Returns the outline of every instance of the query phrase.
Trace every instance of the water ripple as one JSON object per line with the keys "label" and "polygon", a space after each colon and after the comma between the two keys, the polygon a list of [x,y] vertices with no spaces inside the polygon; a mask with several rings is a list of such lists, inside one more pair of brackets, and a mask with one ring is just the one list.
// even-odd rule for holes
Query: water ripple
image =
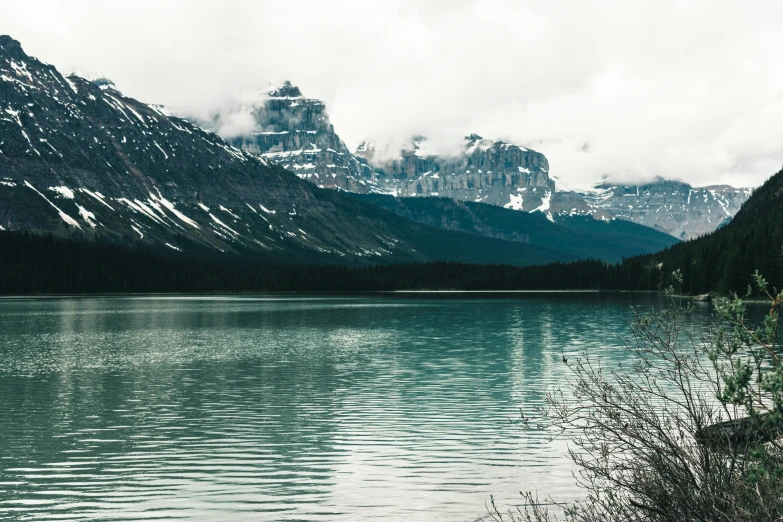
{"label": "water ripple", "polygon": [[560,354],[588,351],[608,360],[619,357],[616,334],[623,332],[628,304],[649,302],[654,297],[541,296],[522,299],[289,298],[137,298],[0,300],[0,417],[0,518],[7,520],[286,520],[470,520],[481,514],[491,493],[504,504],[516,502],[520,490],[536,489],[567,498],[577,494],[563,443],[547,444],[541,433],[523,433],[507,420],[530,408],[541,390],[564,383]]}

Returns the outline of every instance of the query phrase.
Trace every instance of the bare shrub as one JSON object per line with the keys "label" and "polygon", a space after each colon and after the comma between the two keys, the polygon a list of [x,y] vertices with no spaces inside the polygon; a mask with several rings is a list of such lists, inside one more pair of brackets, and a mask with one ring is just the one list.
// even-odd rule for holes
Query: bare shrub
{"label": "bare shrub", "polygon": [[781,297],[756,273],[757,290],[770,301],[770,310],[760,326],[750,326],[745,302],[736,296],[716,300],[714,327],[698,333],[687,325],[693,307],[676,299],[670,289],[671,307],[648,314],[634,313],[625,347],[629,362],[610,367],[586,355],[571,361],[563,357],[570,374],[567,388],[545,393],[534,419],[522,417],[518,422],[527,429],[547,430],[551,437],[570,436],[569,456],[577,466],[576,479],[586,494],[582,500],[565,505],[524,492],[521,506],[503,513],[492,503],[486,518],[497,521],[542,521],[562,520],[586,522],[699,520],[706,521],[783,520],[783,447],[778,437],[783,431],[783,368],[777,336]]}

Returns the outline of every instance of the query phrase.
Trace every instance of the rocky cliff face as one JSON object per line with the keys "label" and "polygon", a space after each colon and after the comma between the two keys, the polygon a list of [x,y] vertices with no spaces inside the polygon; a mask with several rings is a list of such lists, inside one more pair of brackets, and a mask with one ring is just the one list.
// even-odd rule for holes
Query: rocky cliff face
{"label": "rocky cliff face", "polygon": [[261,131],[231,140],[232,144],[276,162],[319,187],[340,189],[353,192],[389,194],[399,197],[436,196],[490,204],[527,212],[541,211],[551,222],[567,216],[589,216],[601,220],[623,219],[647,226],[682,239],[689,239],[711,231],[735,214],[751,193],[751,189],[723,186],[695,188],[685,183],[660,179],[637,186],[600,185],[587,192],[556,191],[556,180],[549,175],[549,166],[545,155],[521,146],[483,138],[475,133],[466,137],[458,153],[448,156],[432,154],[425,137],[415,137],[393,158],[378,158],[373,142],[363,142],[352,154],[336,133],[321,101],[304,97],[297,87],[287,83],[272,92],[255,110],[253,115]]}
{"label": "rocky cliff face", "polygon": [[513,144],[485,139],[475,133],[466,137],[459,154],[447,157],[427,153],[426,139],[422,137],[413,138],[409,148],[402,151],[398,159],[376,161],[373,144],[362,143],[355,152],[376,168],[376,183],[373,191],[386,193],[401,197],[432,195],[497,205],[518,210],[532,210],[542,206],[555,190],[554,183],[548,176],[548,162],[542,154]]}
{"label": "rocky cliff face", "polygon": [[335,132],[321,101],[304,97],[298,87],[285,82],[282,86],[269,92],[267,98],[260,100],[252,112],[259,131],[248,135],[228,139],[232,145],[275,161],[288,170],[322,188],[337,188],[354,192],[366,192],[370,190],[368,183],[373,177],[373,169],[351,153]]}
{"label": "rocky cliff face", "polygon": [[621,219],[647,226],[684,240],[694,238],[712,231],[734,215],[751,194],[752,189],[726,186],[693,187],[686,183],[658,178],[652,182],[638,185],[621,185],[601,184],[585,192],[556,191],[556,181],[549,176],[548,162],[543,155],[520,146],[483,139],[475,134],[466,138],[462,154],[455,157],[439,157],[422,152],[424,139],[414,140],[410,150],[403,150],[399,159],[382,162],[374,161],[372,144],[362,143],[356,152],[378,169],[372,190],[402,197],[417,196],[438,196],[497,205],[516,210],[544,213],[550,221],[562,221],[565,216],[588,216],[605,221]]}
{"label": "rocky cliff face", "polygon": [[[403,196],[437,195],[506,206],[510,208],[530,210],[541,206],[548,194],[554,192],[554,183],[547,177],[548,163],[542,154],[511,144],[484,139],[476,134],[466,137],[460,154],[453,157],[442,157],[427,153],[426,140],[423,136],[412,139],[410,145],[400,152],[399,158],[382,162],[377,161],[372,143],[364,143],[352,154],[336,133],[328,118],[323,101],[304,97],[299,88],[286,81],[282,86],[269,92],[267,97],[257,103],[252,112],[258,131],[228,139],[232,145],[271,160],[322,188],[335,188],[358,193],[382,193]],[[209,127],[211,122],[198,122]]]}

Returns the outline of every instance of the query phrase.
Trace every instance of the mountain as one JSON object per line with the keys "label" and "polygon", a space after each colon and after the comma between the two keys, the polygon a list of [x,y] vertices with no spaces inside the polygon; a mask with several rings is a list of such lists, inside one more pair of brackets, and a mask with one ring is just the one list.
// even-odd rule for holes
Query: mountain
{"label": "mountain", "polygon": [[543,154],[512,144],[484,139],[474,134],[467,137],[460,153],[454,156],[439,156],[426,153],[426,140],[420,137],[414,140],[410,149],[401,150],[399,159],[375,161],[372,143],[362,143],[355,153],[380,170],[375,179],[389,178],[370,191],[388,193],[400,196],[439,196],[486,203],[526,212],[541,212],[551,221],[567,225],[573,216],[588,216],[601,221],[624,220],[643,225],[684,240],[711,232],[736,213],[752,192],[750,188],[735,188],[728,186],[693,187],[687,183],[660,178],[636,185],[617,185],[602,183],[587,191],[557,190],[557,180],[549,175],[549,164]]}
{"label": "mountain", "polygon": [[480,203],[433,197],[401,198],[380,194],[354,194],[356,199],[374,204],[399,215],[420,223],[450,230],[456,230],[511,241],[544,246],[557,250],[574,253],[581,258],[600,259],[611,262],[619,262],[626,257],[659,251],[677,243],[677,239],[669,235],[629,221],[619,220],[596,220],[589,216],[565,216],[555,224],[539,212],[528,213]]}
{"label": "mountain", "polygon": [[548,175],[549,165],[544,155],[521,146],[485,139],[475,133],[465,137],[458,153],[450,156],[441,156],[428,152],[427,141],[425,137],[415,137],[407,148],[403,149],[397,159],[377,160],[373,143],[364,142],[357,149],[356,154],[366,160],[378,169],[377,177],[384,181],[378,184],[379,191],[402,197],[417,196],[439,196],[503,206],[517,210],[546,210],[548,202],[555,190],[555,183]]}
{"label": "mountain", "polygon": [[[459,155],[445,158],[429,153],[426,138],[414,138],[400,159],[386,162],[383,170],[370,168],[370,163],[376,164],[373,144],[364,142],[353,156],[336,133],[321,101],[304,97],[298,87],[286,82],[251,104],[250,111],[258,131],[229,139],[230,144],[273,161],[322,188],[334,188],[369,196],[357,200],[375,204],[385,209],[423,224],[539,246],[573,254],[580,258],[590,257],[619,262],[624,257],[662,249],[677,241],[670,236],[639,226],[625,227],[622,232],[604,222],[595,222],[593,235],[565,230],[574,219],[563,217],[564,227],[547,222],[542,213],[517,212],[494,206],[474,204],[470,206],[457,202],[468,198],[487,203],[517,209],[538,207],[545,211],[556,184],[547,176],[548,162],[540,153],[510,144],[488,140],[474,134],[466,137]],[[420,204],[377,195],[390,194],[397,197],[430,195],[451,197],[455,201],[426,198]],[[218,113],[213,120],[201,123],[218,131],[222,117]]]}
{"label": "mountain", "polygon": [[[304,97],[298,87],[286,82],[281,86],[268,92],[267,97],[251,107],[252,115],[259,130],[248,135],[228,139],[229,143],[237,147],[275,161],[288,170],[322,188],[336,188],[356,192],[367,192],[373,177],[373,170],[369,165],[352,154],[335,132],[321,101]],[[207,127],[214,126],[214,122],[201,122]]]}
{"label": "mountain", "polygon": [[[489,204],[526,212],[540,212],[552,221],[567,225],[573,216],[589,216],[602,221],[621,219],[649,227],[681,239],[690,239],[712,231],[736,213],[751,193],[751,189],[726,186],[694,187],[682,182],[657,178],[651,182],[634,185],[600,184],[588,191],[574,191],[557,186],[558,182],[550,173],[547,158],[542,154],[522,146],[484,138],[476,133],[466,136],[458,149],[447,155],[435,153],[425,136],[414,136],[406,146],[391,154],[379,154],[371,141],[362,142],[352,154],[330,123],[323,101],[303,96],[298,87],[286,82],[253,105],[252,116],[259,131],[230,138],[232,145],[276,162],[319,187],[339,189],[356,193],[377,193],[403,197],[435,196]],[[217,131],[215,121],[203,123]]]}
{"label": "mountain", "polygon": [[[548,194],[554,191],[554,182],[547,177],[548,163],[542,154],[515,145],[487,140],[475,134],[465,138],[460,155],[444,158],[427,152],[426,138],[414,138],[398,158],[379,164],[372,143],[363,143],[353,155],[334,130],[322,101],[304,96],[299,88],[285,81],[280,87],[270,90],[266,96],[249,105],[257,130],[247,134],[228,138],[231,145],[271,160],[322,188],[332,188],[358,193],[383,193],[401,196],[439,195],[452,198],[480,201],[491,204],[531,208],[541,206]],[[220,114],[211,120],[196,122],[217,132]]]}
{"label": "mountain", "polygon": [[[343,265],[317,266],[273,266],[259,270],[257,265],[195,261],[158,256],[142,250],[12,232],[0,231],[0,294],[111,292],[363,291],[424,290],[660,290],[672,284],[672,272],[680,270],[684,277],[683,292],[692,293],[740,291],[751,283],[750,273],[758,269],[775,289],[783,287],[783,256],[778,255],[783,236],[783,174],[782,170],[754,193],[735,218],[715,232],[695,240],[678,243],[661,252],[629,258],[619,265],[590,260],[534,266],[486,265],[434,262],[350,267]],[[591,229],[596,221],[584,216],[570,217]],[[436,197],[400,200],[418,204]],[[637,226],[616,219],[610,226]]]}
{"label": "mountain", "polygon": [[563,216],[590,216],[599,220],[621,219],[648,226],[672,235],[680,239],[691,239],[715,230],[737,213],[753,191],[748,188],[737,189],[726,185],[695,188],[684,182],[665,180],[659,177],[652,182],[633,186],[620,186],[608,184],[597,185],[594,190],[580,193],[571,191],[557,192],[551,200],[550,211],[556,221],[561,222]]}
{"label": "mountain", "polygon": [[574,259],[576,255],[531,245],[453,232],[420,225],[335,191],[321,190],[268,159],[232,146],[217,136],[152,105],[148,105],[123,95],[110,81],[92,82],[76,76],[63,77],[55,68],[25,54],[18,41],[0,35],[0,230],[35,232],[166,251],[174,255],[239,256],[270,262],[407,262],[437,259],[524,264]]}

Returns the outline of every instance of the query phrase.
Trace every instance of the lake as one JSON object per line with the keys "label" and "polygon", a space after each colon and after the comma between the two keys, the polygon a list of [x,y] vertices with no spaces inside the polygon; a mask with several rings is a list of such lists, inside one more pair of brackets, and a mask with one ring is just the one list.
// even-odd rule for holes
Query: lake
{"label": "lake", "polygon": [[578,497],[564,441],[548,444],[541,433],[523,431],[509,421],[536,404],[537,393],[563,384],[567,375],[560,356],[587,352],[609,364],[625,357],[616,336],[626,334],[631,304],[645,309],[662,304],[662,297],[651,294],[562,293],[558,294],[422,294],[343,297],[121,297],[0,299],[0,520],[178,520],[385,521],[472,520],[484,513],[491,494],[502,507],[519,502],[519,491],[532,490],[564,500]]}

